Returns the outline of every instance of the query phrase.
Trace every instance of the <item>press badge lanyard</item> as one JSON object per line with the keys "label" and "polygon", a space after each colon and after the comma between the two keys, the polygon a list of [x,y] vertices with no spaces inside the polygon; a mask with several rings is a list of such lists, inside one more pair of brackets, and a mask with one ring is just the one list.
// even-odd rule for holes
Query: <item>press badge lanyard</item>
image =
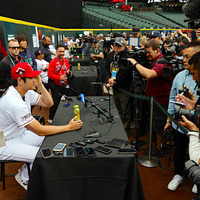
{"label": "press badge lanyard", "polygon": [[13,67],[16,65],[13,60],[11,56],[10,55],[9,53],[8,56],[10,59],[13,65]]}
{"label": "press badge lanyard", "polygon": [[111,66],[111,77],[114,81],[116,78],[117,72],[119,71],[118,64],[120,55],[118,58],[117,56],[117,61],[115,61],[116,55],[117,54],[114,54],[113,63],[112,61],[110,68]]}
{"label": "press badge lanyard", "polygon": [[[57,75],[59,71],[60,73],[61,76],[62,74],[61,73],[61,69],[63,65],[64,59],[62,59],[62,63],[61,66],[57,57],[56,58],[59,65],[59,70],[56,74]],[[65,67],[64,70],[64,74],[66,70],[66,69]]]}

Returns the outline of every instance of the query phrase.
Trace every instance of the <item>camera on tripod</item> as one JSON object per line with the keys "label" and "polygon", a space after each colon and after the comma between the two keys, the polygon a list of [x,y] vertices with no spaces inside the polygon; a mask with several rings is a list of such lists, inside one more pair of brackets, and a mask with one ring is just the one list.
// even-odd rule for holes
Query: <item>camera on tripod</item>
{"label": "camera on tripod", "polygon": [[[146,88],[144,80],[143,82],[143,77],[136,68],[137,67],[133,67],[133,80],[131,88],[131,91],[136,94],[144,94]],[[140,64],[145,67],[149,68],[149,59],[148,61],[146,54],[147,56],[147,51],[143,48],[133,47],[133,49],[128,51],[129,57],[129,58],[133,58]]]}

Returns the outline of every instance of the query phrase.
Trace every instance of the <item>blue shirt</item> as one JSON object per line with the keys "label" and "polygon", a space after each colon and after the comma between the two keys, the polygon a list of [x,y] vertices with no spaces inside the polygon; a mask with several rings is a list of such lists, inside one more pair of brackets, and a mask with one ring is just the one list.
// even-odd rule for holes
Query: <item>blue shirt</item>
{"label": "blue shirt", "polygon": [[[173,81],[170,93],[168,108],[168,113],[172,115],[175,114],[176,110],[175,108],[175,104],[170,102],[171,100],[174,101],[175,101],[175,97],[179,94],[179,90],[184,86],[188,86],[187,87],[197,98],[197,94],[196,93],[198,88],[197,84],[195,80],[193,80],[193,76],[194,75],[190,74],[190,71],[186,69],[178,73],[175,77]],[[177,125],[172,122],[172,127],[175,129],[177,129]],[[183,132],[179,129],[178,130],[179,132]]]}

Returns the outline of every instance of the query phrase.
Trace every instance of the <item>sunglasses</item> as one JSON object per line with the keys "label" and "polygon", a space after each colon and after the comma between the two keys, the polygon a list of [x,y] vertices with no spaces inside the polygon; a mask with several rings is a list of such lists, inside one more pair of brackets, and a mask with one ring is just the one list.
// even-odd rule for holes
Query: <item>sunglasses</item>
{"label": "sunglasses", "polygon": [[9,48],[13,49],[13,50],[17,48],[18,49],[21,47],[9,47]]}

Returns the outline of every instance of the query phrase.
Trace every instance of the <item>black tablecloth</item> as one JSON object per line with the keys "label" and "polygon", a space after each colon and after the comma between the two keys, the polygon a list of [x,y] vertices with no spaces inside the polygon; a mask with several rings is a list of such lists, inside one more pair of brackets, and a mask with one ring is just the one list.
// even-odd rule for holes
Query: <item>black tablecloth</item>
{"label": "black tablecloth", "polygon": [[[78,92],[85,94],[87,96],[94,96],[102,94],[101,89],[99,85],[91,85],[92,82],[96,82],[97,80],[97,67],[95,66],[81,66],[81,68],[79,71],[77,66],[72,66],[72,72],[74,76],[75,74],[75,79],[71,81],[68,81],[69,85],[71,88],[71,90],[69,90],[69,96],[77,96],[78,94]],[[77,92],[73,91],[74,88]]]}
{"label": "black tablecloth", "polygon": [[84,58],[81,57],[81,54],[80,57],[81,58],[75,58],[71,59],[74,61],[70,61],[70,66],[77,66],[79,62],[81,66],[82,65],[83,67],[83,65],[86,66],[90,65],[91,63],[91,61],[90,56],[84,56]]}
{"label": "black tablecloth", "polygon": [[[62,157],[62,155],[57,155],[49,159],[43,159],[39,151],[37,155],[33,167],[27,193],[27,199],[30,200],[59,200],[63,199],[72,200],[137,200],[141,200],[145,199],[136,160],[133,155],[120,155],[117,153],[117,149],[112,148],[112,154],[106,155],[97,152],[97,157],[85,157],[79,158],[75,157]],[[112,104],[112,113],[114,116],[115,123],[112,124],[105,119],[103,126],[97,118],[92,122],[89,121],[97,116],[93,112],[96,108],[84,108],[82,102],[74,100],[69,107],[63,107],[65,102],[61,102],[53,121],[54,124],[59,125],[68,123],[73,116],[73,105],[78,104],[81,111],[82,121],[84,122],[84,126],[79,130],[46,137],[41,147],[42,148],[52,148],[59,142],[64,142],[68,145],[78,139],[79,140],[83,139],[83,136],[86,131],[90,131],[94,129],[98,131],[103,135],[100,139],[108,141],[114,138],[127,139],[124,129],[113,101]],[[101,106],[108,110],[108,101],[103,102],[96,97],[91,97],[92,100],[96,105]],[[94,147],[98,145],[96,142],[91,145],[89,144],[85,147]]]}

